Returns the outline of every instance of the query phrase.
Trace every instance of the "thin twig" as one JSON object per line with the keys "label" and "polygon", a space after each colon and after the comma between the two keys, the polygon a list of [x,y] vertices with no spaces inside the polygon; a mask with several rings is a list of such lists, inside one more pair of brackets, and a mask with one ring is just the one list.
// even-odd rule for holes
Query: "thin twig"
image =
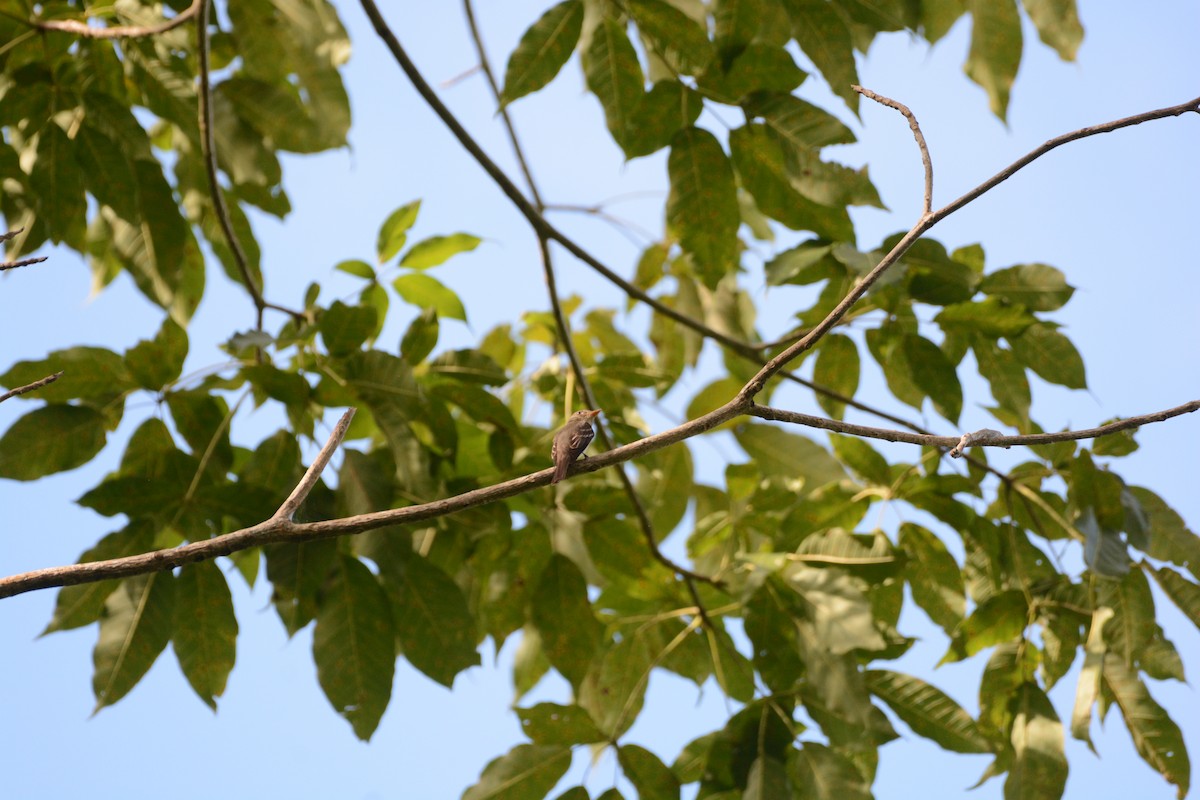
{"label": "thin twig", "polygon": [[854,91],[876,102],[899,111],[907,120],[912,131],[920,151],[924,172],[924,193],[922,214],[929,214],[932,210],[933,180],[933,170],[931,158],[924,136],[913,112],[905,105],[897,101],[874,92],[859,85],[851,85]]}
{"label": "thin twig", "polygon": [[316,484],[332,456],[344,439],[356,411],[356,408],[349,408],[341,417],[322,448],[306,472],[292,492],[271,518],[273,520],[286,520],[290,522],[299,506],[303,503]]}
{"label": "thin twig", "polygon": [[159,24],[149,26],[93,27],[84,22],[76,20],[33,20],[27,21],[31,26],[44,31],[63,32],[86,38],[105,39],[132,38],[143,38],[158,35],[169,31],[185,23],[199,13],[204,0],[193,0],[192,4],[174,17]]}
{"label": "thin twig", "polygon": [[34,382],[11,390],[0,396],[0,403],[1,403],[13,397],[37,390],[56,381],[63,376],[64,370],[59,372],[49,375]]}
{"label": "thin twig", "polygon": [[0,271],[10,270],[43,262],[49,259],[48,257],[35,257],[16,261],[0,263]]}
{"label": "thin twig", "polygon": [[[599,404],[575,347],[568,320],[563,310],[557,287],[556,276],[548,236],[544,231],[536,230],[545,280],[559,339],[567,356],[586,407],[597,409]],[[546,207],[539,192],[515,128],[505,106],[501,104],[500,88],[491,67],[475,17],[471,0],[464,0],[464,10],[483,74],[496,102],[512,148],[530,191],[537,213],[543,214]],[[617,465],[616,472],[637,519],[648,548],[655,559],[689,583],[698,580],[719,585],[714,579],[693,572],[674,562],[663,553],[658,546],[652,523],[637,490],[623,466]],[[605,450],[613,450],[614,444],[604,421],[596,421],[601,443]]]}
{"label": "thin twig", "polygon": [[211,96],[211,85],[209,61],[209,42],[207,21],[209,0],[197,0],[196,5],[200,7],[200,19],[196,26],[199,85],[197,94],[198,104],[198,124],[204,164],[214,213],[228,245],[241,278],[256,308],[256,330],[263,330],[263,311],[268,308],[284,312],[301,322],[305,317],[303,313],[267,302],[251,273],[247,256],[233,227],[218,176],[218,168]]}
{"label": "thin twig", "polygon": [[24,228],[22,227],[7,232],[0,235],[0,243],[5,242],[13,238],[23,232]]}
{"label": "thin twig", "polygon": [[848,423],[755,404],[751,405],[746,413],[763,419],[785,422],[862,437],[949,449],[951,457],[960,457],[966,447],[980,446],[993,447],[1029,446],[1084,439],[1092,439],[1168,419],[1200,410],[1200,399],[1173,408],[1120,420],[1094,428],[1050,433],[1018,435],[1004,435],[988,428],[956,437],[913,433],[906,431],[879,428]]}

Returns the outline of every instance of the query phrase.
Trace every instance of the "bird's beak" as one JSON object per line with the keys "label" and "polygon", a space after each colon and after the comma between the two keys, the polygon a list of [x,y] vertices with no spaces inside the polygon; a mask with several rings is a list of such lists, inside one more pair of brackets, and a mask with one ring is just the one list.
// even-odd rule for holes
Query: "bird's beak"
{"label": "bird's beak", "polygon": [[602,412],[599,410],[591,410],[587,412],[589,417],[589,418],[593,419],[598,416]]}

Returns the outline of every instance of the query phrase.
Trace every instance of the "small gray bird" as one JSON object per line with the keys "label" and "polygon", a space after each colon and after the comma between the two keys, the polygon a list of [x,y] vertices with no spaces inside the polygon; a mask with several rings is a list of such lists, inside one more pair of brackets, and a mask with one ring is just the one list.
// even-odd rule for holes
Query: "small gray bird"
{"label": "small gray bird", "polygon": [[582,410],[574,413],[554,436],[552,443],[551,456],[555,464],[555,472],[550,484],[555,484],[565,478],[570,466],[584,451],[595,436],[591,421],[601,413],[597,410]]}

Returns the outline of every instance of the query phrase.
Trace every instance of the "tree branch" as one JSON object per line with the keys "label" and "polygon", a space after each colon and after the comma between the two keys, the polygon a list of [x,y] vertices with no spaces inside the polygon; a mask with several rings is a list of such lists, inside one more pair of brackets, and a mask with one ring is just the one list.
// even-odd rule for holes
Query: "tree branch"
{"label": "tree branch", "polygon": [[0,271],[10,270],[43,262],[49,259],[46,257],[34,257],[21,260],[0,263]]}
{"label": "tree branch", "polygon": [[128,38],[143,38],[158,35],[169,31],[185,23],[200,12],[206,0],[193,0],[191,5],[171,19],[159,24],[150,26],[93,27],[82,21],[76,20],[30,20],[27,24],[44,31],[69,33],[84,38],[109,39]]}
{"label": "tree branch", "polygon": [[878,94],[859,85],[851,85],[854,91],[876,102],[899,111],[907,120],[912,131],[920,152],[924,171],[924,181],[923,214],[929,214],[932,210],[933,178],[933,170],[931,158],[925,139],[914,114],[906,105],[887,97]]}
{"label": "tree branch", "polygon": [[0,396],[0,403],[1,403],[13,397],[34,391],[56,381],[63,376],[64,370],[59,372],[49,375],[32,383],[13,389]]}
{"label": "tree branch", "polygon": [[957,458],[963,456],[965,448],[975,446],[1001,447],[1042,445],[1065,441],[1096,438],[1168,419],[1200,410],[1200,400],[1195,400],[1173,408],[1128,418],[1093,428],[1052,433],[1016,435],[1005,435],[991,429],[983,429],[957,437],[915,433],[860,425],[754,404],[746,411],[749,415],[768,420],[786,422],[855,436],[949,449],[950,456]]}

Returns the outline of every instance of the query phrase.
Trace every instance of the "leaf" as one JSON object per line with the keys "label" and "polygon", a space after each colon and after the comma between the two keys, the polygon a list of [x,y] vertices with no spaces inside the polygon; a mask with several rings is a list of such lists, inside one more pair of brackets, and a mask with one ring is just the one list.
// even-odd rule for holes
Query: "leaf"
{"label": "leaf", "polygon": [[[819,342],[812,380],[818,385],[847,397],[852,398],[857,390],[860,376],[860,361],[857,346],[849,337],[839,334],[829,334]],[[819,392],[816,397],[822,408],[833,418],[842,420],[846,404]]]}
{"label": "leaf", "polygon": [[962,389],[954,366],[939,347],[930,341],[916,334],[908,334],[903,340],[904,355],[912,371],[912,378],[917,387],[930,398],[938,412],[952,423],[957,423],[962,407]]}
{"label": "leaf", "polygon": [[714,56],[715,52],[703,27],[690,17],[664,0],[631,0],[628,4],[629,10],[640,32],[653,44],[655,54],[664,59],[675,71],[685,75],[697,75],[703,72]]}
{"label": "leaf", "polygon": [[377,311],[371,306],[349,305],[336,301],[321,313],[318,322],[318,328],[329,354],[336,357],[344,356],[363,347],[366,341],[374,335],[378,318]]}
{"label": "leaf", "polygon": [[1075,0],[1023,0],[1024,7],[1037,29],[1042,42],[1055,49],[1059,56],[1066,61],[1073,61],[1084,34],[1083,29],[1078,17]]}
{"label": "leaf", "polygon": [[411,365],[416,366],[425,360],[436,345],[439,337],[439,326],[437,312],[433,309],[426,309],[413,319],[401,340],[400,349],[402,358]]}
{"label": "leaf", "polygon": [[460,382],[493,386],[500,386],[509,382],[509,375],[487,355],[477,350],[464,349],[460,350],[445,351],[429,363],[427,369],[427,375],[455,380]]}
{"label": "leaf", "polygon": [[95,126],[87,123],[90,118],[85,117],[85,122],[79,129],[74,139],[75,156],[79,163],[84,184],[97,201],[110,207],[127,222],[140,223],[141,215],[138,199],[138,188],[133,165],[129,154]]}
{"label": "leaf", "polygon": [[1022,307],[1008,304],[997,298],[988,298],[982,301],[957,303],[947,306],[935,316],[934,320],[948,333],[955,331],[967,333],[974,332],[993,338],[1002,336],[1008,338],[1010,343],[1038,321]]}
{"label": "leaf", "polygon": [[797,800],[872,800],[869,784],[851,761],[837,751],[816,742],[806,741],[797,750],[794,758],[789,760],[789,772]]}
{"label": "leaf", "polygon": [[34,410],[16,420],[0,439],[0,478],[27,481],[38,479],[46,475],[73,469],[89,462],[104,446],[106,439],[106,419],[100,412],[90,407],[61,404],[50,404]]}
{"label": "leaf", "polygon": [[44,387],[27,397],[53,403],[77,399],[87,400],[96,405],[107,405],[116,397],[138,387],[119,354],[104,348],[85,346],[78,346],[52,352],[45,359],[17,362],[0,379],[0,384],[11,389],[27,385],[56,372],[65,372],[59,380]]}
{"label": "leaf", "polygon": [[215,698],[223,694],[228,676],[234,665],[238,630],[231,595],[224,576],[213,560],[183,565],[175,581],[175,622],[172,643],[182,671],[200,698],[215,711]]}
{"label": "leaf", "polygon": [[602,741],[604,737],[592,721],[584,709],[576,705],[567,706],[546,702],[528,708],[515,708],[524,733],[536,745],[568,745],[585,744]]}
{"label": "leaf", "polygon": [[93,683],[97,711],[122,699],[146,673],[170,640],[173,632],[174,580],[170,571],[127,579],[107,598],[104,615],[100,620],[98,641],[93,653],[94,670]]}
{"label": "leaf", "polygon": [[834,452],[839,460],[868,482],[878,486],[890,486],[892,482],[891,468],[885,458],[860,437],[830,434],[830,439]]}
{"label": "leaf", "polygon": [[450,258],[459,253],[472,251],[482,242],[481,238],[462,232],[448,235],[431,237],[416,243],[404,254],[400,261],[400,266],[421,270],[442,264]]}
{"label": "leaf", "polygon": [[972,337],[971,344],[980,373],[989,383],[993,397],[1001,407],[1014,413],[1023,422],[1027,424],[1031,398],[1030,388],[1024,365],[1019,361],[1011,350],[1000,348],[994,340],[980,336]]}
{"label": "leaf", "polygon": [[318,609],[313,637],[313,654],[321,687],[336,711],[349,721],[356,735],[364,741],[369,740],[375,730],[390,699],[395,663],[395,634],[387,597],[374,576],[361,561],[349,555],[339,555],[335,559],[331,577]]}
{"label": "leaf", "polygon": [[793,230],[810,230],[827,239],[835,241],[853,241],[853,228],[845,208],[825,206],[806,198],[794,187],[781,144],[766,127],[760,124],[750,124],[734,130],[730,134],[730,145],[733,162],[742,183],[751,194],[760,210]]}
{"label": "leaf", "polygon": [[415,668],[447,687],[451,687],[458,673],[481,662],[476,647],[478,641],[475,623],[462,590],[449,575],[426,558],[414,556],[379,564],[384,585],[392,601],[396,636],[404,655]]}
{"label": "leaf", "polygon": [[961,623],[965,612],[965,593],[961,570],[940,539],[928,529],[912,523],[903,523],[899,533],[899,544],[910,556],[906,570],[906,575],[914,600],[932,620],[951,635]]}
{"label": "leaf", "polygon": [[1153,698],[1135,672],[1129,669],[1119,656],[1111,653],[1105,656],[1102,676],[1105,686],[1121,709],[1124,720],[1138,752],[1145,761],[1168,781],[1178,787],[1177,796],[1181,800],[1188,793],[1190,786],[1190,761],[1181,732],[1165,710]]}
{"label": "leaf", "polygon": [[215,475],[227,473],[232,464],[233,451],[229,436],[230,411],[223,397],[202,390],[172,392],[165,398],[176,428],[187,443],[195,457],[207,460],[209,471]]}
{"label": "leaf", "polygon": [[777,426],[752,423],[741,423],[735,427],[735,435],[739,444],[751,458],[755,466],[765,475],[776,475],[791,480],[802,479],[808,491],[832,482],[838,482],[846,478],[846,473],[839,463],[822,447],[806,437],[786,431]]}
{"label": "leaf", "polygon": [[564,775],[571,764],[572,751],[569,747],[552,745],[542,746],[523,744],[515,747],[506,754],[491,761],[485,768],[479,781],[467,789],[461,800],[526,800],[545,797]]}
{"label": "leaf", "polygon": [[1194,577],[1200,578],[1200,537],[1186,526],[1182,517],[1155,493],[1142,487],[1129,487],[1130,493],[1136,500],[1149,521],[1149,543],[1144,549],[1146,554],[1156,559],[1167,561],[1189,570]]}
{"label": "leaf", "polygon": [[170,382],[179,378],[188,352],[188,337],[186,331],[168,316],[153,340],[143,340],[126,352],[124,357],[125,365],[133,379],[143,388],[159,392]]}
{"label": "leaf", "polygon": [[959,661],[992,646],[1009,642],[1019,637],[1027,622],[1027,605],[1025,596],[1017,590],[1009,590],[993,596],[980,603],[972,614],[961,623],[956,631],[950,648],[940,663]]}
{"label": "leaf", "polygon": [[874,617],[867,599],[849,576],[835,571],[806,567],[787,570],[788,583],[804,597],[811,607],[809,613],[818,640],[825,649],[836,655],[842,655],[854,650],[882,650],[886,646],[874,623]]}
{"label": "leaf", "polygon": [[1083,360],[1069,339],[1047,324],[1040,323],[1028,327],[1021,335],[1008,338],[1014,353],[1021,362],[1047,381],[1074,389],[1087,389]]}
{"label": "leaf", "polygon": [[819,148],[834,144],[848,144],[856,140],[850,129],[836,117],[825,110],[790,94],[782,93],[768,93],[747,98],[743,105],[747,113],[754,117],[761,117],[767,127],[784,141],[796,149]]}
{"label": "leaf", "polygon": [[680,792],[680,782],[668,768],[655,754],[638,745],[626,744],[618,748],[618,760],[626,777],[637,791],[639,800],[677,800]]}
{"label": "leaf", "polygon": [[[390,214],[381,227],[377,237],[377,253],[378,263],[382,264],[395,256],[405,244],[407,236],[407,232],[415,222],[419,212],[421,204],[421,200],[415,200],[398,208]],[[369,275],[358,275],[362,277],[373,277],[373,272]]]}
{"label": "leaf", "polygon": [[[703,110],[703,100],[697,92],[676,80],[662,80],[655,83],[649,92],[643,95],[630,120],[629,128],[622,146],[626,157],[630,159],[651,154],[669,145],[675,134],[680,130],[692,126]],[[650,288],[641,284],[645,282],[644,275],[638,285],[642,288]]]}
{"label": "leaf", "polygon": [[624,148],[634,113],[644,94],[644,77],[635,51],[626,34],[623,24],[606,15],[595,28],[589,45],[583,56],[583,66],[588,88],[599,100],[604,110],[607,126],[615,141]]}
{"label": "leaf", "polygon": [[729,161],[715,137],[705,130],[692,127],[679,131],[674,137],[668,161],[670,191],[667,203],[667,224],[670,231],[679,241],[684,250],[693,257],[703,282],[710,288],[715,288],[720,279],[734,268],[738,242],[737,232],[740,222],[735,183]]}
{"label": "leaf", "polygon": [[1077,686],[1071,723],[1071,735],[1076,739],[1086,742],[1094,753],[1095,749],[1090,737],[1090,727],[1093,707],[1100,690],[1101,671],[1106,651],[1106,647],[1102,633],[1104,626],[1113,615],[1113,609],[1106,607],[1101,607],[1094,610],[1085,649],[1085,656]]}
{"label": "leaf", "polygon": [[832,91],[844,100],[851,110],[858,111],[859,96],[851,87],[859,82],[854,55],[852,36],[845,19],[830,5],[820,0],[792,0],[786,4],[792,19],[792,33],[800,47],[822,74]]}
{"label": "leaf", "polygon": [[807,76],[795,63],[791,55],[783,47],[763,42],[750,42],[727,64],[722,60],[712,62],[707,70],[697,81],[697,89],[703,94],[722,103],[734,105],[752,93],[766,92],[789,93],[798,87]]}
{"label": "leaf", "polygon": [[1020,688],[1016,700],[1016,709],[1011,731],[1011,742],[1013,749],[1013,759],[1004,788],[1004,800],[1057,800],[1063,795],[1069,767],[1063,751],[1063,733],[1062,726],[1049,700],[1041,689],[1034,683],[1026,682]]}
{"label": "leaf", "polygon": [[455,293],[433,277],[422,273],[411,273],[398,276],[392,284],[396,291],[405,301],[422,309],[433,309],[439,316],[466,321],[466,312],[460,299]]}
{"label": "leaf", "polygon": [[588,671],[601,640],[602,627],[594,615],[587,593],[587,584],[582,574],[571,560],[560,554],[555,554],[543,572],[531,600],[531,620],[541,635],[543,650],[550,662],[577,690]]}
{"label": "leaf", "polygon": [[979,730],[970,715],[950,697],[937,688],[913,676],[887,670],[876,669],[865,672],[867,686],[871,693],[883,700],[914,732],[937,743],[943,749],[959,753],[984,753],[993,751],[991,743]]}
{"label": "leaf", "polygon": [[77,249],[82,249],[86,209],[83,176],[73,153],[73,143],[58,125],[52,122],[42,127],[38,135],[37,156],[29,175],[29,182],[36,205],[39,220],[45,224],[51,240],[56,243],[65,242]]}
{"label": "leaf", "polygon": [[543,88],[554,78],[569,58],[579,40],[584,14],[584,3],[580,0],[567,0],[550,8],[524,34],[509,59],[500,104],[505,105],[525,95]]}
{"label": "leaf", "polygon": [[965,67],[966,74],[987,92],[991,111],[1002,120],[1006,119],[1009,94],[1019,67],[1022,49],[1022,33],[1015,0],[968,0],[968,7],[972,13],[973,25],[970,49]]}
{"label": "leaf", "polygon": [[1195,626],[1200,630],[1200,586],[1168,568],[1160,567],[1151,572],[1162,589]]}
{"label": "leaf", "polygon": [[1043,263],[1020,264],[984,276],[979,288],[985,293],[1020,304],[1033,311],[1051,311],[1059,308],[1069,301],[1075,290],[1066,281],[1061,271]]}

